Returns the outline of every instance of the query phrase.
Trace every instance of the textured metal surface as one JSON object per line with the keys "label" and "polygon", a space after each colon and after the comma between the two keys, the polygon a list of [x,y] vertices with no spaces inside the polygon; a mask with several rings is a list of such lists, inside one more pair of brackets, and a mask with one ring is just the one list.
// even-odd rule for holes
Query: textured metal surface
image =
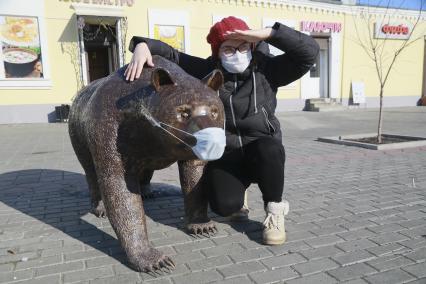
{"label": "textured metal surface", "polygon": [[[223,78],[220,73],[213,72],[210,78],[206,78],[207,85],[188,75],[176,65],[160,57],[153,57],[155,68],[144,68],[141,78],[132,82],[125,82],[123,74],[126,66],[109,76],[93,82],[79,93],[72,105],[69,120],[69,133],[74,150],[85,172],[91,195],[92,210],[95,215],[108,218],[128,259],[131,266],[138,271],[151,271],[174,266],[173,262],[161,252],[153,248],[149,243],[141,194],[146,196],[153,171],[167,167],[179,160],[180,177],[184,199],[187,226],[191,229],[191,221],[208,230],[212,229],[212,223],[207,216],[207,204],[200,184],[204,163],[196,160],[190,148],[158,127],[156,122],[161,122],[191,133],[207,127],[222,127],[224,114],[222,105],[214,89],[221,85]],[[184,141],[191,138],[182,136],[181,132],[171,129],[170,131]]]}

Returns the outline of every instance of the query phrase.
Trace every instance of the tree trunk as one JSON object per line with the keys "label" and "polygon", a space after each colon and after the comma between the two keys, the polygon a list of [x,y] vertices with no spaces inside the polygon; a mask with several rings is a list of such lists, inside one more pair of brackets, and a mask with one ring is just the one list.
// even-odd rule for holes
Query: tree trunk
{"label": "tree trunk", "polygon": [[383,106],[383,86],[381,86],[380,91],[380,98],[379,115],[378,129],[377,136],[377,143],[380,144],[382,143],[382,128],[383,114],[382,110]]}

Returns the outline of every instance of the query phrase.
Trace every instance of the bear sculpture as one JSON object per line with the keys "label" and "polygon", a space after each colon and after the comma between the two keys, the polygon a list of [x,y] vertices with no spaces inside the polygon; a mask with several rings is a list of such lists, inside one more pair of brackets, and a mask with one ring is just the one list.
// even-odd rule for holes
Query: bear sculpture
{"label": "bear sculpture", "polygon": [[215,223],[208,218],[207,212],[208,204],[200,182],[206,161],[200,160],[192,148],[198,143],[194,133],[207,128],[224,129],[224,109],[217,92],[223,83],[222,73],[216,69],[201,81],[184,72],[179,66],[159,56],[153,56],[154,67],[145,67],[140,78],[132,82],[126,81],[124,75],[125,66],[114,73],[91,83],[79,92],[73,102],[69,116],[69,133],[74,150],[85,172],[91,197],[92,212],[99,217],[108,217],[131,266],[137,271],[153,271],[164,268],[173,268],[174,264],[171,259],[151,246],[148,241],[142,195],[148,192],[150,180],[154,171],[178,162],[180,180],[184,198],[185,221],[187,229],[194,234],[214,234],[216,230]]}

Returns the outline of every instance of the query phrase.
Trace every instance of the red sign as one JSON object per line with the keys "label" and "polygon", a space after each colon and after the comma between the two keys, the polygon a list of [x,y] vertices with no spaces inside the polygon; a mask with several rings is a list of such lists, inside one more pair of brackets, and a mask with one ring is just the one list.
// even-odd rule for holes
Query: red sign
{"label": "red sign", "polygon": [[332,32],[337,33],[341,32],[342,28],[342,23],[324,22],[306,21],[302,21],[301,24],[301,31],[310,32]]}
{"label": "red sign", "polygon": [[390,25],[386,24],[381,29],[381,31],[385,34],[397,34],[408,35],[409,33],[409,27],[405,26],[401,24],[397,26]]}
{"label": "red sign", "polygon": [[382,39],[404,40],[409,39],[409,38],[414,27],[414,25],[410,23],[405,23],[400,21],[398,22],[390,22],[385,23],[381,22],[376,22],[375,25],[375,38]]}

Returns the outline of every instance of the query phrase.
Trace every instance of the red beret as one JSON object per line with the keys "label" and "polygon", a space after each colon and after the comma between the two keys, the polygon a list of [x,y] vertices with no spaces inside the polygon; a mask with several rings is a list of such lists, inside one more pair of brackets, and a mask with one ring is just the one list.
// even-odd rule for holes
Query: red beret
{"label": "red beret", "polygon": [[211,28],[209,33],[207,37],[207,41],[211,46],[212,52],[212,56],[216,58],[218,57],[219,47],[220,49],[221,44],[225,41],[224,34],[229,31],[240,30],[249,30],[248,25],[242,20],[233,16],[229,16],[214,24]]}

